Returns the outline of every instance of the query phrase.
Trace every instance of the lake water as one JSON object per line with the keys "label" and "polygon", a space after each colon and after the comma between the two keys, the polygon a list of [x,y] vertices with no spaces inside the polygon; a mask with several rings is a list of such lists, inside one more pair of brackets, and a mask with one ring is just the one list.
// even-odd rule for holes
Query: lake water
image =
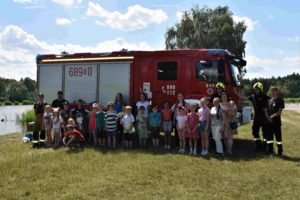
{"label": "lake water", "polygon": [[0,135],[3,135],[11,133],[23,133],[25,130],[26,129],[16,122],[21,117],[22,113],[33,108],[33,105],[21,105],[19,106],[0,106]]}

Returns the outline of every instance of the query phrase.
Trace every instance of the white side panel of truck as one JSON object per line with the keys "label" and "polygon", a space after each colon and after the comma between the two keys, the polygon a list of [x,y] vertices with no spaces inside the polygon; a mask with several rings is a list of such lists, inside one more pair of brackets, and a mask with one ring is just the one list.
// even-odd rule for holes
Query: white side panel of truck
{"label": "white side panel of truck", "polygon": [[71,104],[79,99],[81,99],[87,103],[93,102],[97,100],[96,98],[97,88],[97,65],[95,64],[66,64],[65,67],[65,99],[67,99]]}
{"label": "white side panel of truck", "polygon": [[57,92],[62,89],[62,65],[51,65],[48,64],[44,65],[39,65],[38,68],[38,77],[39,83],[38,87],[39,89],[39,93],[44,93],[45,97],[45,101],[51,104],[53,100],[57,98]]}
{"label": "white side panel of truck", "polygon": [[99,76],[99,99],[100,103],[106,106],[108,101],[114,101],[114,99],[117,93],[119,92],[123,93],[124,103],[128,103],[129,101],[130,89],[130,62],[125,62],[123,63],[101,63],[100,65]]}

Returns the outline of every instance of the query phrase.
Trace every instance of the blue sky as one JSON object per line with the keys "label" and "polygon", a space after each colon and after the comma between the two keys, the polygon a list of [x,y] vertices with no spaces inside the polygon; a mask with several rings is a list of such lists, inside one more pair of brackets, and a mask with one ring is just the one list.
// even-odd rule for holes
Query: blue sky
{"label": "blue sky", "polygon": [[206,5],[211,8],[227,5],[233,13],[234,21],[244,20],[248,28],[244,38],[247,42],[246,54],[248,78],[279,76],[290,74],[294,72],[300,73],[300,28],[299,24],[300,18],[300,1],[294,0],[287,1],[277,0],[266,0],[206,1],[155,0],[149,1],[123,0],[0,0],[0,77],[19,79],[26,76],[36,79],[36,73],[35,58],[37,54],[53,53],[58,54],[64,50],[71,53],[76,52],[103,52],[117,50],[124,48],[132,50],[149,50],[164,49],[164,35],[167,28],[172,26],[180,20],[180,13],[185,10],[189,10],[195,4],[202,6]]}

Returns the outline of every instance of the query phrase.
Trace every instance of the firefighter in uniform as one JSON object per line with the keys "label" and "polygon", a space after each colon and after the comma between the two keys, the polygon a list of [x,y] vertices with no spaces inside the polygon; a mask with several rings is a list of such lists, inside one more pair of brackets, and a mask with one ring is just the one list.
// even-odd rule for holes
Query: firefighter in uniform
{"label": "firefighter in uniform", "polygon": [[282,146],[282,142],[281,121],[281,115],[282,111],[285,107],[283,98],[279,97],[278,92],[279,92],[277,87],[273,86],[270,88],[271,94],[271,99],[269,99],[268,104],[266,115],[268,121],[267,132],[268,141],[267,142],[267,151],[269,154],[273,154],[273,135],[275,135],[276,140],[277,144],[278,152],[277,152],[279,156],[282,156],[283,151]]}
{"label": "firefighter in uniform", "polygon": [[[267,143],[267,139],[266,130],[267,122],[265,114],[268,104],[268,100],[271,98],[267,96],[267,95],[263,93],[263,87],[262,83],[258,82],[253,85],[253,88],[254,92],[251,96],[247,97],[241,96],[237,94],[241,99],[245,100],[249,100],[252,102],[254,110],[254,118],[252,128],[252,135],[253,135],[256,146],[256,151],[265,151],[266,149]],[[262,129],[263,141],[264,142],[262,142],[259,134],[260,128]]]}
{"label": "firefighter in uniform", "polygon": [[33,129],[33,138],[32,143],[33,147],[43,146],[45,142],[45,131],[43,127],[43,119],[44,109],[47,104],[44,100],[44,94],[40,93],[38,96],[39,101],[35,103],[34,106],[34,111],[36,118]]}
{"label": "firefighter in uniform", "polygon": [[222,82],[218,82],[216,85],[217,92],[212,95],[210,99],[210,103],[212,106],[214,98],[216,98],[216,97],[220,99],[221,99],[221,96],[222,94],[225,90],[225,86]]}

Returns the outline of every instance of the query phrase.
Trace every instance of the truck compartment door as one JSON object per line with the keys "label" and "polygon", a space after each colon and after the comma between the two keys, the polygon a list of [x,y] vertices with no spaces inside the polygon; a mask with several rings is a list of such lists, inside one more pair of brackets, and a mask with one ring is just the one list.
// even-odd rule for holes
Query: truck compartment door
{"label": "truck compartment door", "polygon": [[124,62],[120,63],[101,63],[100,65],[99,76],[99,100],[101,104],[106,105],[108,101],[114,101],[115,96],[118,92],[122,93],[124,99],[124,103],[128,104],[129,100],[130,90],[130,62]]}
{"label": "truck compartment door", "polygon": [[95,64],[69,64],[65,65],[65,98],[70,101],[70,103],[79,100],[77,99],[81,99],[87,103],[88,103],[96,101],[96,97],[97,75],[97,65]]}
{"label": "truck compartment door", "polygon": [[58,65],[44,64],[46,65],[41,64],[43,65],[38,65],[38,88],[40,93],[44,93],[46,102],[50,103],[55,99],[57,98],[57,91],[62,90],[62,65]]}

